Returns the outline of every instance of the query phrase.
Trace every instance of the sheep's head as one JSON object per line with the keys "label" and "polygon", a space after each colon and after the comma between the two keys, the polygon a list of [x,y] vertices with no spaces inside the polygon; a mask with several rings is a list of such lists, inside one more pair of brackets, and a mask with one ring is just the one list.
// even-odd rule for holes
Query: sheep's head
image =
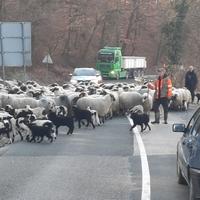
{"label": "sheep's head", "polygon": [[146,93],[145,92],[142,96],[142,103],[146,102],[148,99],[148,94]]}
{"label": "sheep's head", "polygon": [[11,115],[14,116],[15,113],[15,109],[10,105],[6,105],[5,110],[7,112]]}
{"label": "sheep's head", "polygon": [[178,95],[177,94],[173,94],[171,98],[172,102],[173,101],[177,100]]}

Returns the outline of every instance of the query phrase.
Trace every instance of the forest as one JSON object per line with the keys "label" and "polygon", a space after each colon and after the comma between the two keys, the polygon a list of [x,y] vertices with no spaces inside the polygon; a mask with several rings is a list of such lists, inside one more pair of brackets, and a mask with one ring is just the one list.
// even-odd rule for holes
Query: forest
{"label": "forest", "polygon": [[[53,63],[49,68],[51,79],[60,82],[67,81],[70,73],[74,67],[95,67],[96,57],[98,50],[105,46],[118,46],[122,48],[123,55],[132,56],[145,56],[147,59],[147,74],[153,74],[156,67],[166,64],[172,66],[172,70],[177,72],[177,76],[182,76],[189,65],[194,65],[197,72],[199,74],[200,54],[200,0],[99,0],[0,0],[0,17],[2,22],[31,22],[32,28],[32,59],[33,65],[27,69],[28,77],[38,80],[45,80],[46,66],[41,62],[46,54],[50,53]],[[6,71],[8,77],[12,75],[17,76],[18,69],[10,69]]]}

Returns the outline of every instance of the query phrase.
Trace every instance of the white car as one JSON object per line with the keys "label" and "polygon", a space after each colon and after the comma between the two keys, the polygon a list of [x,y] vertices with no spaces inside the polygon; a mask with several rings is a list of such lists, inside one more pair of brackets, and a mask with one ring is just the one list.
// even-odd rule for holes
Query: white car
{"label": "white car", "polygon": [[79,82],[83,82],[87,83],[92,82],[97,83],[97,84],[102,82],[102,78],[101,73],[97,70],[93,68],[75,68],[73,74],[69,74],[71,75],[71,80],[69,81],[73,84],[77,84]]}

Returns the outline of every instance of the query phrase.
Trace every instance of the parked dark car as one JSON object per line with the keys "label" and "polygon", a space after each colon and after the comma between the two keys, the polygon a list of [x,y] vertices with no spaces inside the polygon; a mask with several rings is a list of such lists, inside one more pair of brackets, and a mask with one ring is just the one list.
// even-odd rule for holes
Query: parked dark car
{"label": "parked dark car", "polygon": [[186,127],[185,124],[173,124],[172,128],[174,132],[183,132],[183,135],[179,141],[177,145],[177,167],[178,183],[181,184],[188,184],[189,188],[189,200],[195,200],[200,199],[200,106],[195,112]]}

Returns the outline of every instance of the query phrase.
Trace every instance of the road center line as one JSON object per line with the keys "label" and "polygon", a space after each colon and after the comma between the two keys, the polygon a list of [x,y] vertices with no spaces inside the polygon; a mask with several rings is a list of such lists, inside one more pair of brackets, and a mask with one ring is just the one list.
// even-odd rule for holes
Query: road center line
{"label": "road center line", "polygon": [[[144,144],[139,132],[136,126],[133,130],[133,131],[135,134],[139,149],[140,153],[141,162],[142,168],[142,191],[141,200],[150,200],[151,198],[150,181],[150,175],[148,161],[146,152]],[[130,118],[130,117],[127,117],[132,127],[133,123],[131,119]],[[133,144],[134,146],[134,143]]]}

